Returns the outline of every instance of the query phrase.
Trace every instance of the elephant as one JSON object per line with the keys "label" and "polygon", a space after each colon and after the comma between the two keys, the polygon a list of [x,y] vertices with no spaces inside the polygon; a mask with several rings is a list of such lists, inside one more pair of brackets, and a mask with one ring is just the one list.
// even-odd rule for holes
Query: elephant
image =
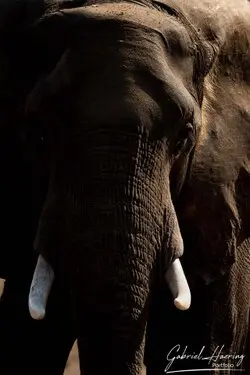
{"label": "elephant", "polygon": [[[29,94],[26,104],[27,116],[32,118],[33,127],[42,121],[49,134],[49,186],[40,217],[34,245],[39,255],[29,293],[29,309],[33,318],[41,319],[45,316],[47,300],[53,280],[62,280],[71,292],[69,303],[74,313],[79,350],[81,372],[85,374],[113,374],[138,375],[144,359],[150,374],[158,375],[167,369],[166,353],[175,345],[190,340],[192,348],[198,348],[200,337],[204,339],[204,353],[208,356],[220,347],[221,361],[206,364],[215,375],[225,365],[223,373],[228,374],[244,366],[249,329],[250,285],[249,168],[250,125],[248,96],[250,89],[249,48],[250,38],[249,25],[250,7],[247,1],[214,1],[141,1],[118,1],[92,1],[80,8],[50,13],[34,26],[32,36],[46,46],[50,38],[60,39],[66,46],[60,58],[47,76],[40,80]],[[200,361],[193,364],[189,357],[184,366],[201,366]],[[190,307],[190,288],[192,292],[192,306],[188,312],[179,311]]]}
{"label": "elephant", "polygon": [[[71,293],[59,281],[53,286],[51,302],[48,307],[48,316],[44,321],[37,324],[30,318],[27,304],[30,282],[37,259],[37,255],[33,249],[33,242],[40,213],[48,186],[48,173],[45,136],[43,126],[37,126],[30,131],[29,120],[25,112],[25,103],[27,95],[38,80],[51,69],[61,54],[64,47],[59,43],[52,47],[47,44],[46,51],[50,54],[44,58],[43,51],[41,44],[38,49],[32,41],[29,32],[30,26],[35,23],[45,14],[52,10],[75,7],[84,3],[77,0],[57,1],[6,1],[0,0],[0,95],[1,99],[0,116],[1,133],[0,142],[1,193],[2,237],[2,244],[0,252],[0,277],[5,279],[5,287],[0,303],[0,373],[4,375],[16,374],[22,371],[27,374],[48,374],[59,375],[63,374],[68,355],[76,338],[71,313],[64,298]],[[58,316],[58,310],[63,311],[59,320]],[[34,346],[35,338],[39,342]]]}

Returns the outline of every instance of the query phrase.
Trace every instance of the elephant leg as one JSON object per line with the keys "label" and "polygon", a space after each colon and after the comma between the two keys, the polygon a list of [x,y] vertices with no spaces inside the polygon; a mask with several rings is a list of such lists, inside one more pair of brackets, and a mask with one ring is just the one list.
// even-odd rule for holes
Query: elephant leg
{"label": "elephant leg", "polygon": [[[245,365],[246,374],[250,374],[250,329],[249,327],[248,338],[246,350],[247,356],[246,358]],[[249,317],[249,322],[250,320],[250,316]],[[249,314],[250,315],[250,311]]]}
{"label": "elephant leg", "polygon": [[[140,375],[143,367],[143,357],[145,342],[146,318],[146,313],[142,312],[138,318],[134,320],[130,317],[119,316],[116,314],[110,314],[106,315],[92,312],[83,319],[87,323],[78,338],[78,345],[80,362],[81,374],[88,375]],[[114,329],[114,321],[119,323],[120,327]]]}

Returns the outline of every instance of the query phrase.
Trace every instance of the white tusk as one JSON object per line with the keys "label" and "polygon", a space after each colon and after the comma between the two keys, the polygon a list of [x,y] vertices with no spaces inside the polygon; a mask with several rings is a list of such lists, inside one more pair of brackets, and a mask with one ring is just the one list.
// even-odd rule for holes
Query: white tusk
{"label": "white tusk", "polygon": [[189,287],[182,267],[181,263],[179,259],[176,259],[169,267],[165,275],[165,278],[169,287],[169,288],[173,295],[175,299],[174,298],[174,303],[177,309],[182,310],[186,310],[190,307],[191,303],[191,295]]}
{"label": "white tusk", "polygon": [[54,280],[54,272],[52,268],[44,258],[39,254],[36,267],[34,272],[29,294],[29,308],[30,314],[33,319],[40,320],[44,318],[46,310],[46,306],[48,297]]}

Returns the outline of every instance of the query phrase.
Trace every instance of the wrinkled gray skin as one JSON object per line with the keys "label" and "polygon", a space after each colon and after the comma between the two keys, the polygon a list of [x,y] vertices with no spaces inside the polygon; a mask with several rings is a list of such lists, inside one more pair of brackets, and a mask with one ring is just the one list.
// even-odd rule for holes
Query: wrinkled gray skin
{"label": "wrinkled gray skin", "polygon": [[208,304],[210,312],[208,343],[212,351],[218,345],[224,344],[223,354],[243,350],[248,328],[250,299],[249,206],[249,152],[250,140],[249,105],[250,77],[248,52],[249,40],[249,5],[242,1],[241,11],[235,11],[233,3],[211,2],[204,1],[198,5],[192,2],[178,4],[184,15],[179,14],[177,6],[160,9],[150,3],[97,3],[78,10],[57,13],[44,19],[36,28],[37,37],[44,41],[55,34],[67,40],[68,47],[52,72],[34,88],[27,103],[27,111],[46,123],[51,132],[51,161],[49,190],[40,220],[36,241],[36,248],[54,268],[57,277],[63,277],[72,288],[72,299],[76,315],[82,371],[87,374],[138,374],[142,364],[148,311],[153,290],[172,261],[183,253],[182,240],[185,247],[184,261],[191,287],[196,290],[197,275],[207,284],[200,292],[206,294],[209,287],[211,299]]}

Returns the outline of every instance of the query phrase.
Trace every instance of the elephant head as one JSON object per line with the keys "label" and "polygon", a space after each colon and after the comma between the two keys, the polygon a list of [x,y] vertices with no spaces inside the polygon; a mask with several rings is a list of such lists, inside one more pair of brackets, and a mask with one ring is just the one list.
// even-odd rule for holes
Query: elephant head
{"label": "elephant head", "polygon": [[142,359],[133,357],[142,348],[146,322],[147,306],[151,288],[157,277],[166,277],[178,308],[185,309],[190,306],[190,292],[179,259],[183,253],[183,241],[173,201],[180,193],[189,170],[195,145],[201,131],[201,111],[204,79],[213,61],[214,51],[211,44],[193,27],[178,9],[158,3],[124,3],[114,2],[93,4],[74,10],[52,13],[35,26],[34,35],[46,45],[46,40],[56,35],[60,38],[66,38],[68,44],[60,60],[48,76],[34,87],[27,102],[27,113],[35,120],[43,121],[50,133],[50,180],[48,192],[40,219],[35,246],[40,255],[32,282],[29,301],[32,316],[38,319],[44,317],[46,301],[54,276],[65,277],[70,283],[80,331],[83,327],[83,314],[90,318],[89,327],[94,331],[98,316],[106,316],[105,325],[98,326],[102,333],[103,340],[111,341],[121,348],[125,342],[126,348],[118,355],[116,371],[121,354],[130,367]]}

